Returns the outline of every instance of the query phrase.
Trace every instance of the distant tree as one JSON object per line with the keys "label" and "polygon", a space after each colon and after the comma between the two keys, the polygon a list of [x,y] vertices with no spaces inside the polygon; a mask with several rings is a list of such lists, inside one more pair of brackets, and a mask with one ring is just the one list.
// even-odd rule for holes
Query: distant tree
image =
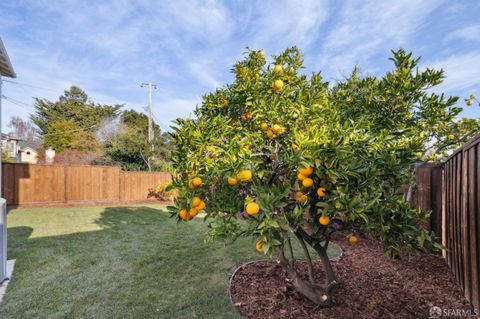
{"label": "distant tree", "polygon": [[38,130],[35,125],[31,120],[26,121],[20,117],[16,116],[12,116],[8,125],[11,130],[10,133],[14,136],[23,140],[32,141],[36,139],[38,134]]}
{"label": "distant tree", "polygon": [[59,151],[69,148],[73,148],[83,150],[92,150],[98,146],[95,133],[103,121],[108,118],[116,118],[122,105],[103,105],[92,102],[84,91],[78,87],[72,86],[70,89],[65,91],[63,95],[59,97],[58,101],[53,102],[45,99],[35,98],[35,113],[31,116],[31,120],[39,129],[40,136],[44,137],[44,143],[46,147],[51,147]]}
{"label": "distant tree", "polygon": [[2,162],[6,163],[10,163],[15,162],[13,161],[15,160],[10,157],[9,157],[7,150],[4,148],[2,148]]}
{"label": "distant tree", "polygon": [[106,156],[113,162],[118,164],[125,170],[139,171],[144,170],[160,170],[165,169],[170,150],[168,143],[169,139],[161,132],[160,128],[157,124],[153,123],[154,138],[152,143],[153,147],[148,142],[148,118],[145,114],[137,112],[133,110],[123,111],[121,116],[122,126],[122,130],[113,130],[110,136],[104,136],[105,140],[104,145]]}

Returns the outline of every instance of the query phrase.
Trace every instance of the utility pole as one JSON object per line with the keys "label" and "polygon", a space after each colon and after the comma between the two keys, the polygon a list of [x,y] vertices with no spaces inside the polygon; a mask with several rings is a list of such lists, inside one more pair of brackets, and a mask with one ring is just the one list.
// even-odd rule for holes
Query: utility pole
{"label": "utility pole", "polygon": [[[157,89],[157,85],[151,83],[153,82],[149,81],[148,83],[142,83],[141,86],[142,88],[146,86],[148,87],[148,135],[147,140],[150,145],[153,154],[154,148],[153,140],[154,138],[152,114],[152,88]],[[149,170],[151,170],[150,165],[150,159],[149,157],[148,162]]]}

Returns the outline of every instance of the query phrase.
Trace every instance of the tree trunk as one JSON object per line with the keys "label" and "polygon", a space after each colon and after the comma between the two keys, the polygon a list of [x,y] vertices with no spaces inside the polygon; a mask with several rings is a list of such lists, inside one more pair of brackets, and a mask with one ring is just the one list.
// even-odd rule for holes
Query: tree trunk
{"label": "tree trunk", "polygon": [[301,228],[296,228],[294,232],[300,242],[307,243],[315,249],[319,256],[325,273],[325,283],[323,286],[314,282],[313,274],[313,270],[309,268],[309,272],[308,276],[310,280],[303,279],[293,265],[288,260],[285,256],[283,245],[280,249],[278,258],[281,266],[287,272],[289,277],[291,278],[294,289],[316,304],[321,307],[327,307],[332,305],[332,300],[333,290],[337,285],[335,274],[332,266],[327,254],[327,249],[329,241],[327,240],[323,246],[311,237],[306,231]]}
{"label": "tree trunk", "polygon": [[286,258],[282,247],[279,252],[279,258],[280,264],[287,272],[289,277],[291,278],[294,289],[316,304],[321,307],[327,307],[332,305],[331,287],[327,286],[326,288],[321,286],[307,281],[301,278],[300,274],[293,268]]}

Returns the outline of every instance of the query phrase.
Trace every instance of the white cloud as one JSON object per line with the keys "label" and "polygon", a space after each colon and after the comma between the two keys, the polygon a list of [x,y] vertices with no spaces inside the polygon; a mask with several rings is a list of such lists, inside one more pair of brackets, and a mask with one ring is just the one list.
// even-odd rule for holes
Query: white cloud
{"label": "white cloud", "polygon": [[480,24],[476,24],[478,25],[472,25],[461,28],[458,29],[448,34],[445,40],[455,40],[459,39],[468,41],[479,42],[480,40]]}
{"label": "white cloud", "polygon": [[257,13],[253,15],[251,30],[254,30],[253,39],[253,46],[256,48],[269,48],[276,51],[283,49],[288,46],[296,45],[302,48],[306,49],[311,43],[317,39],[317,35],[320,31],[320,26],[325,22],[328,17],[329,9],[327,1],[311,0],[291,1],[286,0],[280,1],[261,2],[263,4],[257,4]]}
{"label": "white cloud", "polygon": [[371,69],[371,59],[381,52],[388,53],[390,49],[408,45],[417,31],[421,29],[429,15],[440,5],[441,1],[433,0],[413,0],[383,1],[367,0],[369,1],[347,1],[341,9],[337,21],[332,27],[333,31],[327,36],[325,46],[320,55],[321,67],[325,69],[335,77],[341,76],[345,69],[351,70],[355,62],[361,62],[361,66]]}
{"label": "white cloud", "polygon": [[444,69],[446,78],[442,84],[437,87],[437,90],[450,92],[454,93],[455,92],[463,93],[464,95],[468,95],[468,89],[480,88],[480,51],[465,53],[455,54],[443,59],[425,63],[426,66],[437,69]]}

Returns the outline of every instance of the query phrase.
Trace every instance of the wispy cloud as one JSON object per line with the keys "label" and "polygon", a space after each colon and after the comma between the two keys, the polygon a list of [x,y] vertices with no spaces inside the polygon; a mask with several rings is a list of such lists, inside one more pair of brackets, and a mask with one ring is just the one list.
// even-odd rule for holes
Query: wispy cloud
{"label": "wispy cloud", "polygon": [[380,56],[385,61],[390,49],[408,45],[412,42],[412,37],[420,30],[431,13],[442,3],[436,0],[414,0],[382,1],[368,0],[366,1],[352,1],[346,2],[337,10],[339,11],[322,51],[320,66],[326,69],[333,77],[337,77],[352,69],[355,63],[359,63],[368,71],[376,71],[379,64],[374,60]]}
{"label": "wispy cloud", "polygon": [[[253,2],[240,1],[200,0],[156,1],[152,0],[62,1],[41,0],[33,2],[6,0],[0,2],[0,30],[18,75],[18,82],[33,84],[46,90],[7,84],[5,94],[31,105],[32,96],[54,99],[72,84],[81,86],[98,103],[125,103],[127,107],[142,110],[147,100],[146,91],[138,85],[151,79],[160,88],[154,92],[154,113],[164,128],[174,118],[190,114],[199,102],[202,94],[232,79],[230,68],[247,46],[256,49],[264,49],[267,55],[276,54],[288,46],[296,45],[303,49],[308,72],[321,69],[326,79],[335,80],[347,75],[357,63],[364,73],[381,74],[392,66],[387,59],[390,55],[389,50],[402,46],[421,55],[434,66],[445,68],[447,77],[443,88],[447,93],[460,95],[479,86],[480,25],[476,23],[464,24],[477,18],[480,4],[475,0],[453,5],[445,0],[403,0],[393,1],[269,0]],[[17,111],[8,103],[3,122]]]}
{"label": "wispy cloud", "polygon": [[425,64],[431,67],[438,69],[443,69],[445,72],[446,78],[444,82],[439,86],[437,90],[452,92],[457,92],[464,91],[464,96],[468,96],[469,90],[478,89],[480,88],[480,51],[475,52],[465,53],[459,54],[455,54],[444,59],[434,61]]}
{"label": "wispy cloud", "polygon": [[468,41],[480,42],[480,24],[476,24],[474,25],[466,26],[455,30],[447,35],[446,40],[454,40],[459,39],[463,40]]}

